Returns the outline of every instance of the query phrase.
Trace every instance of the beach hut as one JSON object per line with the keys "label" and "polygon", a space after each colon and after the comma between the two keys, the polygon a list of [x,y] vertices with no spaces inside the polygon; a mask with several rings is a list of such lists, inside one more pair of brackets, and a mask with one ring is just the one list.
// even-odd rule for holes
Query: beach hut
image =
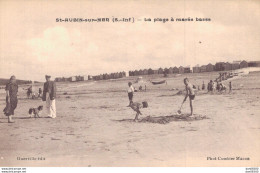
{"label": "beach hut", "polygon": [[140,69],[138,72],[139,75],[143,75],[143,70]]}
{"label": "beach hut", "polygon": [[233,63],[231,65],[232,70],[235,70],[240,68],[240,62],[242,61],[233,61]]}
{"label": "beach hut", "polygon": [[112,73],[112,79],[116,79],[116,73]]}
{"label": "beach hut", "polygon": [[107,74],[107,72],[105,75],[107,80],[110,79],[111,79],[111,74]]}
{"label": "beach hut", "polygon": [[228,62],[226,64],[225,62],[224,69],[226,71],[232,70],[232,64]]}
{"label": "beach hut", "polygon": [[62,80],[62,78],[60,77],[56,77],[55,80],[55,82],[61,82]]}
{"label": "beach hut", "polygon": [[103,80],[103,75],[101,73],[99,76],[99,80]]}
{"label": "beach hut", "polygon": [[71,82],[75,82],[76,80],[76,76],[73,76],[69,78],[70,83]]}
{"label": "beach hut", "polygon": [[87,81],[88,80],[88,76],[86,75],[83,76],[83,81]]}
{"label": "beach hut", "polygon": [[110,73],[109,76],[110,79],[114,79],[115,78],[115,74],[114,73]]}
{"label": "beach hut", "polygon": [[195,65],[197,66],[193,67],[193,73],[199,73],[200,72],[200,68],[199,65]]}
{"label": "beach hut", "polygon": [[134,71],[134,76],[138,76],[139,75],[139,71],[137,70]]}
{"label": "beach hut", "polygon": [[84,81],[84,76],[78,76],[78,80],[76,81]]}
{"label": "beach hut", "polygon": [[86,76],[77,76],[76,79],[77,77],[77,81],[83,81],[88,80],[88,77]]}
{"label": "beach hut", "polygon": [[184,73],[184,67],[180,66],[179,68],[179,72],[180,74]]}
{"label": "beach hut", "polygon": [[207,66],[206,64],[206,70],[207,72],[211,72],[214,71],[214,64],[213,66],[210,62]]}
{"label": "beach hut", "polygon": [[260,67],[260,61],[251,61],[249,62],[248,63],[248,67]]}
{"label": "beach hut", "polygon": [[119,77],[119,73],[117,71],[115,74],[115,79],[118,79]]}
{"label": "beach hut", "polygon": [[179,68],[176,67],[176,65],[173,69],[173,73],[179,73]]}
{"label": "beach hut", "polygon": [[115,76],[116,79],[119,78],[119,72],[117,72],[116,71]]}
{"label": "beach hut", "polygon": [[110,74],[107,74],[106,72],[105,76],[107,80],[111,78]]}
{"label": "beach hut", "polygon": [[122,78],[123,77],[123,73],[121,72],[119,72],[119,78]]}
{"label": "beach hut", "polygon": [[78,80],[76,81],[84,81],[84,76],[78,76]]}
{"label": "beach hut", "polygon": [[164,70],[161,68],[158,69],[158,74],[164,74]]}
{"label": "beach hut", "polygon": [[207,66],[206,65],[202,65],[200,68],[200,72],[207,72]]}
{"label": "beach hut", "polygon": [[224,71],[225,69],[225,63],[223,62],[217,62],[215,65],[215,70],[218,71]]}
{"label": "beach hut", "polygon": [[107,80],[106,74],[101,75],[103,76],[103,80]]}
{"label": "beach hut", "polygon": [[173,74],[173,68],[171,66],[168,70],[168,74]]}
{"label": "beach hut", "polygon": [[125,76],[126,78],[126,72],[124,71],[122,73],[124,78]]}
{"label": "beach hut", "polygon": [[129,71],[129,76],[134,76],[134,71]]}
{"label": "beach hut", "polygon": [[191,69],[188,65],[187,67],[184,67],[184,73],[191,73]]}
{"label": "beach hut", "polygon": [[153,74],[159,74],[158,71],[159,70],[153,70]]}
{"label": "beach hut", "polygon": [[80,76],[74,76],[76,77],[76,81],[80,81]]}
{"label": "beach hut", "polygon": [[143,70],[143,75],[148,75],[148,70],[146,69]]}
{"label": "beach hut", "polygon": [[62,82],[66,82],[69,81],[69,78],[62,77]]}
{"label": "beach hut", "polygon": [[241,68],[247,68],[248,67],[248,63],[244,60],[242,62],[241,61],[239,65],[240,67]]}
{"label": "beach hut", "polygon": [[148,70],[148,75],[154,74],[153,73],[153,71],[150,67]]}
{"label": "beach hut", "polygon": [[94,78],[90,75],[88,75],[88,80],[92,80]]}
{"label": "beach hut", "polygon": [[168,68],[164,68],[164,74],[169,74],[169,69]]}
{"label": "beach hut", "polygon": [[101,80],[101,78],[102,80],[101,75],[97,75],[96,78],[96,80]]}

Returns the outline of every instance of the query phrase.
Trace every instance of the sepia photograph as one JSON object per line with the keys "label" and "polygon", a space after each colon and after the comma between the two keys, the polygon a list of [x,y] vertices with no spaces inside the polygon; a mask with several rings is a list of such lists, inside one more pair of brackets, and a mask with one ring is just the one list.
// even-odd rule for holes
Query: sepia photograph
{"label": "sepia photograph", "polygon": [[0,168],[9,173],[9,168],[19,167],[20,171],[27,167],[245,167],[244,173],[259,173],[260,159],[260,16],[260,1],[256,0],[168,0],[164,1],[154,0],[148,1],[140,0],[97,0],[66,0],[62,1],[40,0],[0,0]]}

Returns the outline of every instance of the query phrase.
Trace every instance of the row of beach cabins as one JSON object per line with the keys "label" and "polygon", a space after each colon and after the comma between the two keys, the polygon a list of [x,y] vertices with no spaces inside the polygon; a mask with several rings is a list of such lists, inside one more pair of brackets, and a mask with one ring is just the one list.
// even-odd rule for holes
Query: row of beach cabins
{"label": "row of beach cabins", "polygon": [[[204,65],[200,66],[198,65],[192,68],[192,70],[190,66],[186,67],[180,66],[181,67],[160,68],[155,70],[150,68],[148,69],[141,70],[129,71],[129,76],[151,75],[156,74],[165,74],[163,75],[172,74],[193,73],[209,72],[216,71],[227,71],[239,69],[249,67],[260,67],[260,61],[249,61],[251,62],[243,61],[235,61],[231,63],[227,62],[218,62],[214,65],[213,66],[210,62],[208,65]],[[100,80],[117,79],[121,78],[126,77],[126,73],[124,72],[116,72],[118,73],[102,74],[94,76],[89,75],[83,76],[74,76],[67,78],[63,77],[59,77],[55,78],[56,83],[57,82],[73,82],[91,80],[97,81]]]}
{"label": "row of beach cabins", "polygon": [[115,72],[117,73],[103,74],[102,74],[94,76],[88,75],[82,76],[78,75],[80,76],[73,76],[68,78],[62,77],[56,77],[55,80],[57,82],[75,82],[82,81],[93,80],[98,81],[96,80],[101,80],[116,79],[126,77],[126,73],[124,72]]}
{"label": "row of beach cabins", "polygon": [[235,61],[231,63],[227,62],[218,62],[214,65],[210,63],[208,65],[204,65],[200,66],[198,65],[192,68],[192,70],[190,66],[184,67],[183,66],[177,67],[164,68],[160,68],[156,70],[151,69],[137,70],[133,71],[129,71],[129,76],[149,75],[158,74],[165,74],[163,75],[169,74],[173,74],[192,73],[210,72],[217,71],[227,71],[234,70],[242,68],[251,67],[260,67],[260,61],[252,61],[248,62],[244,61]]}

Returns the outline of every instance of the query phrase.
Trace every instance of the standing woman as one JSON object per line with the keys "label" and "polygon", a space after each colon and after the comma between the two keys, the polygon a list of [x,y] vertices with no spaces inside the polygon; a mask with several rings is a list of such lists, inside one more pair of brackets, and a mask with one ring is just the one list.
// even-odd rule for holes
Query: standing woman
{"label": "standing woman", "polygon": [[18,87],[17,83],[16,82],[16,78],[15,76],[11,76],[9,83],[6,86],[6,106],[4,110],[5,115],[8,116],[8,123],[13,123],[14,121],[13,122],[12,117],[14,114],[14,110],[16,109],[18,101],[17,97]]}

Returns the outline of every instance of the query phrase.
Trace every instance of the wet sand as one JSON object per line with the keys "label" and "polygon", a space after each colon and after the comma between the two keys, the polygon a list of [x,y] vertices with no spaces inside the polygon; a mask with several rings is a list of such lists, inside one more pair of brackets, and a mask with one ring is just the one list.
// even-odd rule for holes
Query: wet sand
{"label": "wet sand", "polygon": [[[45,109],[45,103],[39,99],[33,100],[26,99],[26,91],[21,89],[26,86],[20,86],[18,107],[15,112],[15,123],[9,125],[3,113],[0,117],[0,166],[244,166],[256,167],[260,165],[259,153],[260,149],[260,82],[259,73],[254,73],[232,80],[234,90],[230,93],[216,93],[212,94],[205,91],[198,91],[194,103],[195,118],[189,118],[189,102],[184,103],[181,117],[177,112],[185,95],[176,93],[184,89],[183,78],[188,76],[192,84],[201,86],[203,79],[206,85],[209,79],[217,78],[218,73],[185,74],[177,77],[171,76],[165,78],[157,76],[149,77],[155,80],[167,79],[167,85],[153,85],[147,81],[147,91],[134,93],[134,101],[141,102],[146,100],[150,106],[146,109],[142,109],[142,114],[138,122],[134,122],[135,112],[127,106],[129,102],[126,91],[128,82],[137,79],[133,77],[110,81],[67,83],[57,83],[58,90],[56,102],[57,108],[57,119],[46,118],[46,111],[42,112],[41,118],[29,118],[28,111],[30,107],[37,107],[42,104]],[[208,160],[215,157],[228,158],[234,157],[249,158],[251,160]],[[4,98],[4,90],[0,90],[0,107],[3,111],[5,105]],[[145,83],[133,84],[137,88],[141,85]],[[150,79],[143,77],[145,81]],[[228,87],[228,82],[224,83]],[[37,160],[42,158],[46,160]]]}

